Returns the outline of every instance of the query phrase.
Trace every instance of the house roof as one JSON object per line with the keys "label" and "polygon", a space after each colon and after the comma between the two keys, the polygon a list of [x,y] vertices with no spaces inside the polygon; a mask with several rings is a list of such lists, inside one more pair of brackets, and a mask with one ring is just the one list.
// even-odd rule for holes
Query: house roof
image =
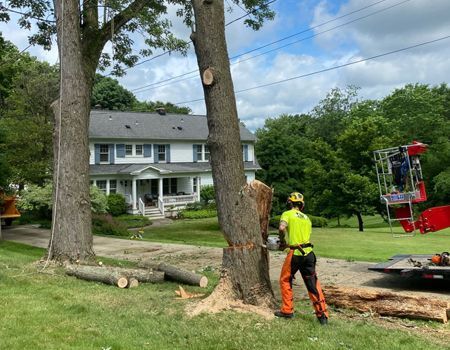
{"label": "house roof", "polygon": [[[147,169],[151,169],[163,174],[189,173],[210,172],[211,168],[210,163],[206,162],[190,163],[162,163],[140,164],[110,164],[90,165],[90,175],[138,175]],[[244,162],[244,170],[257,170],[261,169],[258,163],[254,164],[253,162]]]}
{"label": "house roof", "polygon": [[[123,112],[118,111],[92,110],[90,116],[90,121],[89,134],[90,138],[127,139],[169,140],[199,140],[206,141],[208,134],[207,118],[205,116],[193,115],[171,114],[161,115],[157,113]],[[240,122],[240,133],[242,141],[255,141],[256,137]]]}

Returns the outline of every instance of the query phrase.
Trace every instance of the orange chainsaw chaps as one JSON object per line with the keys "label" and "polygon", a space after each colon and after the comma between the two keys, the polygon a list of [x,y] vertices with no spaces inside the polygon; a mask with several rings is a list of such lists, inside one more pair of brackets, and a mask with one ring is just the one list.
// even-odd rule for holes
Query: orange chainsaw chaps
{"label": "orange chainsaw chaps", "polygon": [[292,314],[294,310],[293,295],[292,287],[291,270],[291,263],[293,254],[293,250],[290,250],[283,264],[280,276],[280,288],[281,292],[282,302],[281,312],[288,314]]}

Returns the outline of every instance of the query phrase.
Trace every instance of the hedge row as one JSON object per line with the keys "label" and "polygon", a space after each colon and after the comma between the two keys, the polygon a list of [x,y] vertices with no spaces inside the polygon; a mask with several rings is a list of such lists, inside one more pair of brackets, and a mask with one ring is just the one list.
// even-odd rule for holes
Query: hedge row
{"label": "hedge row", "polygon": [[199,219],[215,217],[217,216],[217,210],[211,209],[202,209],[198,210],[182,210],[178,215],[179,218],[184,219]]}

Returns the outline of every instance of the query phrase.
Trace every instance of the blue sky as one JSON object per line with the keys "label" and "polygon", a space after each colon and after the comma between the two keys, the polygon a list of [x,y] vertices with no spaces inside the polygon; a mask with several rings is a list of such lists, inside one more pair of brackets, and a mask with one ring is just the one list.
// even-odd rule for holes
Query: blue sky
{"label": "blue sky", "polygon": [[[312,28],[354,11],[358,12],[314,29],[285,41],[239,58],[240,62],[231,66],[236,91],[324,69],[431,40],[450,35],[450,0],[278,0],[272,5],[277,14],[275,20],[267,23],[261,30],[256,32],[244,27],[241,20],[227,27],[227,40],[230,57],[308,28]],[[450,38],[436,43],[343,68],[281,84],[237,94],[237,105],[240,118],[252,129],[263,126],[266,118],[275,117],[283,113],[300,113],[309,111],[334,87],[344,88],[349,85],[359,85],[361,98],[379,98],[408,83],[437,84],[448,81],[450,74]],[[186,57],[176,54],[167,55],[129,70],[127,75],[119,80],[122,85],[131,90],[195,70],[197,66],[194,53],[191,49]],[[136,91],[136,96],[142,100],[160,100],[174,102],[188,101],[204,97],[198,74],[193,74],[193,78],[181,81],[174,80],[161,86]],[[0,25],[0,31],[21,49],[27,46],[27,31],[18,30],[15,22]],[[189,40],[189,29],[175,16],[176,8],[170,8],[168,15],[173,24],[173,31],[181,38]],[[317,33],[315,37],[256,58],[246,60],[251,56],[312,35]],[[57,62],[57,51],[45,52],[38,48],[31,48],[31,53],[52,63]],[[196,114],[205,114],[204,104],[200,101],[187,104]],[[228,21],[243,15],[243,10],[233,5],[233,12],[225,14]],[[352,20],[356,21],[337,29],[332,28]],[[142,45],[142,39],[136,36],[137,47]],[[112,50],[109,44],[104,51]],[[369,9],[359,10],[373,4]],[[225,0],[225,5],[233,2]],[[331,29],[328,33],[319,33]]]}

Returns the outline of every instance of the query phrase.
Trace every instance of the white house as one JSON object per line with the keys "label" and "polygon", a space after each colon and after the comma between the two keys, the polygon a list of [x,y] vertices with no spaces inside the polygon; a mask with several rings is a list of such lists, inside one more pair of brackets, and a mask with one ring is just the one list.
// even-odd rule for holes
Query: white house
{"label": "white house", "polygon": [[[210,155],[206,142],[208,134],[207,120],[205,116],[168,114],[161,110],[157,113],[144,113],[95,110],[91,112],[89,133],[90,139],[90,182],[108,194],[113,193],[123,194],[130,205],[130,212],[154,217],[167,215],[171,211],[200,199],[200,187],[213,184],[211,169],[209,162]],[[248,181],[254,180],[256,170],[260,169],[254,155],[255,136],[241,124],[240,130],[245,172]]]}

